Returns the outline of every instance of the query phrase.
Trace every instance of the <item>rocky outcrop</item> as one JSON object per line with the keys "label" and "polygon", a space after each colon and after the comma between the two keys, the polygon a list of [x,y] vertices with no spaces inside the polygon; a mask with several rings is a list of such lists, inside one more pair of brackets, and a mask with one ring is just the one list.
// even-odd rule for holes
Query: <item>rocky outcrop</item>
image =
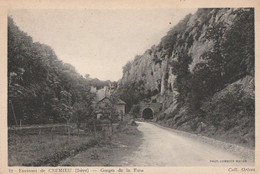
{"label": "rocky outcrop", "polygon": [[[203,99],[204,100],[208,99],[195,113],[188,112],[189,108],[188,104],[179,105],[177,99],[178,93],[176,87],[175,89],[177,76],[173,65],[174,62],[179,62],[183,52],[186,57],[192,58],[187,67],[190,75],[196,72],[196,65],[207,64],[208,60],[201,58],[206,54],[210,54],[215,47],[217,40],[214,36],[209,37],[209,30],[214,30],[221,26],[221,32],[228,33],[234,25],[239,11],[248,12],[248,9],[199,9],[194,15],[188,15],[168,32],[166,36],[162,38],[159,44],[150,48],[142,55],[136,56],[136,58],[126,64],[123,68],[123,78],[118,82],[119,86],[130,82],[136,82],[141,81],[145,90],[152,92],[151,98],[144,101],[150,103],[156,99],[156,102],[161,104],[162,108],[156,119],[158,122],[167,126],[191,132],[204,133],[208,136],[216,135],[214,133],[221,135],[225,134],[226,138],[235,135],[230,132],[228,126],[235,124],[241,124],[243,127],[235,125],[236,130],[241,128],[242,132],[241,137],[237,137],[235,143],[248,143],[250,147],[254,146],[254,128],[250,128],[254,119],[251,118],[247,119],[246,116],[247,109],[238,113],[234,112],[234,117],[243,118],[246,124],[236,122],[234,118],[226,120],[228,124],[224,123],[225,118],[215,122],[223,123],[223,127],[211,123],[204,118],[210,110],[211,104],[217,104],[222,100],[231,100],[233,99],[222,97],[230,94],[231,97],[236,95],[236,89],[242,91],[240,98],[236,96],[237,104],[242,104],[241,100],[245,98],[251,113],[253,105],[250,100],[254,100],[254,85],[253,70],[251,65],[251,70],[247,71],[248,67],[247,64],[241,69],[243,72],[234,78],[229,76],[221,87]],[[224,71],[232,74],[236,65],[232,65],[243,59],[239,66],[244,63],[253,65],[252,59],[244,59],[241,55],[237,55],[233,51],[235,61],[229,59],[232,69]],[[249,55],[246,49],[245,58],[247,55],[252,56],[252,49]],[[247,138],[240,138],[247,134]],[[239,43],[238,47],[243,45],[243,43]],[[217,35],[217,31],[212,32]],[[219,108],[224,107],[219,104]],[[224,118],[225,114],[221,113]],[[202,79],[201,83],[205,83]],[[203,112],[203,107],[206,108]],[[224,74],[221,74],[219,78]],[[181,83],[179,83],[179,89]]]}
{"label": "rocky outcrop", "polygon": [[251,76],[247,76],[243,78],[242,78],[239,80],[231,84],[230,84],[222,90],[221,91],[216,93],[212,98],[214,100],[216,100],[225,96],[229,93],[234,93],[236,90],[243,91],[245,95],[249,98],[254,99],[255,97],[255,93],[254,78]]}
{"label": "rocky outcrop", "polygon": [[128,67],[125,66],[125,71],[121,80],[120,79],[120,83],[124,83],[129,82],[144,80],[146,89],[150,89],[152,91],[156,90],[160,90],[161,80],[162,79],[163,71],[161,63],[155,63],[151,54],[148,50],[142,56],[138,56],[132,61],[127,64]]}
{"label": "rocky outcrop", "polygon": [[[201,58],[202,54],[210,50],[213,46],[213,40],[207,40],[205,37],[206,30],[210,27],[212,27],[214,23],[224,23],[227,28],[232,24],[232,22],[236,16],[236,15],[232,13],[238,9],[200,9],[193,15],[188,15],[172,29],[168,33],[162,40],[160,44],[156,46],[153,46],[149,49],[141,56],[136,56],[136,58],[128,63],[124,68],[123,78],[119,81],[119,85],[122,84],[133,81],[144,81],[144,86],[146,90],[157,91],[162,97],[167,90],[167,94],[174,98],[177,93],[174,87],[174,81],[176,77],[172,72],[172,67],[168,65],[173,61],[177,59],[178,53],[180,50],[184,50],[192,58],[192,62],[189,67],[190,71],[192,71],[195,65],[203,61]],[[174,104],[167,101],[161,101],[167,103],[170,107],[174,108],[176,106]],[[169,112],[169,108],[166,108],[167,112]]]}

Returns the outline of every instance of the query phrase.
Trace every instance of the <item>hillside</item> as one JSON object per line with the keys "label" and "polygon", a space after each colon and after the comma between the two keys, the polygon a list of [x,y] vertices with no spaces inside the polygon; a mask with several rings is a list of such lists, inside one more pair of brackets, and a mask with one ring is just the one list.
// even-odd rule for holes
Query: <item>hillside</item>
{"label": "hillside", "polygon": [[136,111],[140,102],[152,103],[153,102],[161,103],[164,106],[155,112],[155,120],[164,125],[178,129],[201,134],[249,147],[254,147],[255,132],[254,119],[255,121],[254,108],[254,9],[200,9],[193,15],[188,15],[174,27],[163,37],[158,45],[153,46],[142,55],[138,55],[123,67],[123,76],[118,85],[117,93],[122,99],[128,103],[127,109],[132,112]]}
{"label": "hillside", "polygon": [[60,123],[73,121],[76,122],[89,119],[86,115],[91,116],[92,108],[91,104],[94,96],[90,92],[90,82],[78,73],[72,65],[65,63],[59,60],[52,48],[46,45],[37,42],[33,42],[33,39],[24,32],[20,30],[11,17],[9,17],[8,20],[8,101],[8,125],[11,126],[21,124],[26,125],[35,124],[56,123]]}

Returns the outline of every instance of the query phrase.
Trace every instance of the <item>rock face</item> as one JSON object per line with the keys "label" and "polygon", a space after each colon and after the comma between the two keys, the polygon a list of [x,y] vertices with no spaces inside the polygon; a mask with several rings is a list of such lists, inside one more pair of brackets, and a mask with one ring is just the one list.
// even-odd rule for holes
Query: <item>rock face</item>
{"label": "rock face", "polygon": [[124,73],[122,78],[120,81],[122,84],[130,81],[135,81],[144,80],[146,89],[150,89],[152,91],[156,90],[160,90],[161,81],[163,73],[162,63],[155,63],[151,54],[151,52],[147,51],[142,56],[138,56],[133,60],[135,61],[130,62],[126,65],[130,66],[126,68],[128,68]]}
{"label": "rock face", "polygon": [[153,91],[158,91],[162,97],[166,92],[168,96],[166,98],[173,97],[170,104],[168,99],[164,100],[160,99],[162,103],[167,103],[165,104],[172,108],[165,108],[166,112],[167,113],[175,107],[174,100],[177,93],[173,86],[174,84],[175,76],[172,72],[172,67],[169,66],[169,62],[170,63],[177,58],[179,50],[184,50],[192,58],[192,62],[189,67],[190,71],[192,71],[195,65],[203,61],[201,58],[202,54],[210,50],[213,46],[213,41],[205,39],[205,33],[208,28],[213,26],[213,23],[225,23],[227,28],[231,25],[236,15],[232,13],[237,9],[200,9],[193,15],[188,15],[171,30],[168,32],[167,36],[173,36],[173,40],[169,48],[167,41],[166,37],[162,38],[162,42],[158,46],[153,46],[149,49],[141,56],[137,56],[134,60],[129,62],[125,65],[122,79],[119,81],[119,85],[122,84],[133,81],[144,81],[144,85],[145,89]]}
{"label": "rock face", "polygon": [[[212,136],[218,134],[223,135],[225,131],[225,137],[228,138],[235,135],[226,128],[226,130],[218,129],[195,114],[186,113],[190,106],[184,105],[180,106],[177,100],[177,96],[179,95],[175,86],[177,76],[172,72],[174,71],[172,63],[178,61],[181,53],[185,53],[192,60],[188,65],[188,69],[189,73],[193,74],[195,70],[196,65],[204,63],[206,60],[202,58],[205,53],[211,52],[217,42],[214,38],[208,37],[208,31],[216,26],[221,25],[224,33],[229,32],[235,23],[238,14],[237,12],[242,10],[240,9],[225,9],[200,9],[193,15],[188,15],[168,32],[166,36],[162,38],[159,44],[150,48],[142,55],[135,56],[135,59],[127,63],[123,68],[123,76],[118,85],[123,85],[130,82],[135,82],[142,81],[145,90],[152,92],[151,100],[140,101],[140,103],[146,102],[151,104],[154,100],[162,106],[157,112],[156,121],[167,126],[191,132],[202,133],[206,134],[208,136]],[[240,80],[236,79],[230,80],[225,84],[226,88],[222,88],[212,96],[212,101],[218,101],[220,96],[224,96],[228,93],[235,95],[236,91],[234,89],[237,85],[245,93],[248,100],[253,99],[254,101],[254,81],[253,74],[239,76]],[[243,135],[248,137],[244,139],[238,137],[239,141],[233,141],[236,143],[246,142],[250,147],[254,146],[254,128],[249,130],[249,126],[254,119],[251,119],[248,124],[243,127]],[[242,115],[246,113],[241,112],[236,114],[244,118]],[[204,105],[208,107],[210,106],[210,102]],[[238,125],[235,129],[241,129]],[[248,9],[242,9],[244,11],[248,11]]]}

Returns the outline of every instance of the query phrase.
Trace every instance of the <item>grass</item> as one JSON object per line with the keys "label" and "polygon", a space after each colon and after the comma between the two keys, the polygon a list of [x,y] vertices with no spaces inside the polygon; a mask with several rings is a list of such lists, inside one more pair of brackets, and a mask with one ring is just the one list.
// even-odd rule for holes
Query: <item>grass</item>
{"label": "grass", "polygon": [[[131,125],[131,118],[126,118],[125,120],[115,127],[113,129],[113,135],[111,136],[108,130],[104,129],[103,131],[98,132],[96,140],[94,139],[92,134],[82,134],[78,137],[77,135],[68,137],[66,134],[65,130],[58,130],[57,128],[55,133],[51,133],[50,129],[43,129],[39,133],[39,129],[30,129],[17,132],[13,131],[9,131],[8,144],[8,166],[55,166],[60,165],[60,162],[68,158],[69,159],[73,157],[77,154],[86,150],[98,144],[96,148],[98,152],[106,149],[109,156],[111,156],[111,152],[115,151],[117,152],[118,150],[113,143],[117,143],[122,142],[128,144],[132,147],[133,138],[134,139],[140,135],[140,132],[136,129],[137,125]],[[100,153],[98,157],[94,152],[90,154],[88,161],[92,161],[96,158],[100,158]],[[106,162],[109,163],[110,158],[105,158]],[[124,155],[123,151],[116,154]],[[132,141],[128,141],[129,138]],[[116,157],[113,158],[117,159]]]}
{"label": "grass", "polygon": [[66,159],[61,161],[60,166],[123,166],[128,164],[124,163],[128,157],[132,155],[134,151],[136,151],[142,142],[142,133],[137,129],[137,125],[131,125],[128,120],[125,120],[115,129],[111,139],[106,138],[102,137],[101,141],[99,141],[98,145],[92,148],[90,148],[83,152],[73,157],[70,157]]}
{"label": "grass", "polygon": [[70,138],[66,135],[55,135],[53,138],[52,135],[47,134],[39,135],[22,135],[15,134],[9,135],[8,142],[8,160],[9,166],[53,166],[57,165],[60,160],[65,158],[69,156],[72,156],[82,151],[90,146],[94,146],[95,142],[94,139],[88,136],[70,136]]}

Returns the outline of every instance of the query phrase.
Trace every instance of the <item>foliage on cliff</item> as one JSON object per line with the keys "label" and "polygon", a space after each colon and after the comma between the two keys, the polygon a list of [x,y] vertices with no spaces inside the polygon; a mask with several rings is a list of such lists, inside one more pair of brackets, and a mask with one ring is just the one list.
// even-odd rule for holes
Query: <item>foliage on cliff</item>
{"label": "foliage on cliff", "polygon": [[126,102],[126,112],[129,112],[133,105],[139,103],[139,101],[144,100],[148,98],[149,98],[154,95],[150,90],[146,90],[144,86],[144,82],[140,80],[141,81],[136,82],[132,82],[126,83],[122,85],[119,86],[116,91],[115,95],[116,95],[124,101]]}
{"label": "foliage on cliff", "polygon": [[112,83],[116,83],[115,82],[111,82],[110,80],[103,81],[98,79],[99,78],[91,78],[89,74],[86,74],[85,77],[86,80],[88,85],[90,86],[97,87],[95,88],[100,89],[106,86],[108,86]]}
{"label": "foliage on cliff", "polygon": [[[249,8],[231,9],[225,9],[199,9],[194,15],[188,15],[174,27],[162,38],[160,43],[148,50],[136,60],[129,63],[125,66],[121,84],[142,80],[145,90],[158,90],[161,94],[153,93],[158,100],[166,106],[164,113],[160,116],[158,116],[159,120],[164,120],[165,124],[177,128],[182,128],[188,131],[198,131],[197,129],[201,123],[208,125],[207,131],[211,125],[215,126],[212,130],[221,132],[221,128],[225,126],[225,132],[230,130],[226,127],[233,126],[240,127],[245,136],[250,132],[250,137],[246,143],[251,143],[254,138],[254,129],[252,129],[254,121],[254,91],[242,91],[246,84],[241,85],[239,90],[232,89],[225,97],[219,98],[212,97],[219,93],[229,85],[247,77],[254,79],[255,54],[254,49],[254,9]],[[239,125],[236,119],[243,120],[245,123]],[[255,84],[247,84],[251,87]],[[247,93],[253,93],[253,95],[247,95]],[[228,105],[232,109],[227,109]],[[172,96],[173,100],[169,100]]]}
{"label": "foliage on cliff", "polygon": [[202,55],[202,59],[206,61],[195,65],[191,79],[192,85],[191,91],[193,91],[193,102],[196,97],[200,97],[199,101],[211,96],[218,91],[224,88],[226,84],[232,83],[248,75],[254,76],[254,14],[252,9],[249,11],[245,11],[239,10],[234,12],[237,16],[233,23],[228,30],[222,22],[218,23],[207,29],[206,34],[206,39],[210,39],[214,41],[214,46],[210,51],[206,52]]}
{"label": "foliage on cliff", "polygon": [[92,96],[86,79],[76,72],[75,68],[69,64],[65,63],[58,59],[53,50],[48,46],[33,41],[32,38],[18,28],[15,24],[12,18],[8,17],[8,97],[9,101],[8,108],[8,125],[14,125],[21,120],[23,124],[37,124],[48,123],[51,119],[55,122],[68,122],[74,119],[77,120],[90,116],[91,112]]}

